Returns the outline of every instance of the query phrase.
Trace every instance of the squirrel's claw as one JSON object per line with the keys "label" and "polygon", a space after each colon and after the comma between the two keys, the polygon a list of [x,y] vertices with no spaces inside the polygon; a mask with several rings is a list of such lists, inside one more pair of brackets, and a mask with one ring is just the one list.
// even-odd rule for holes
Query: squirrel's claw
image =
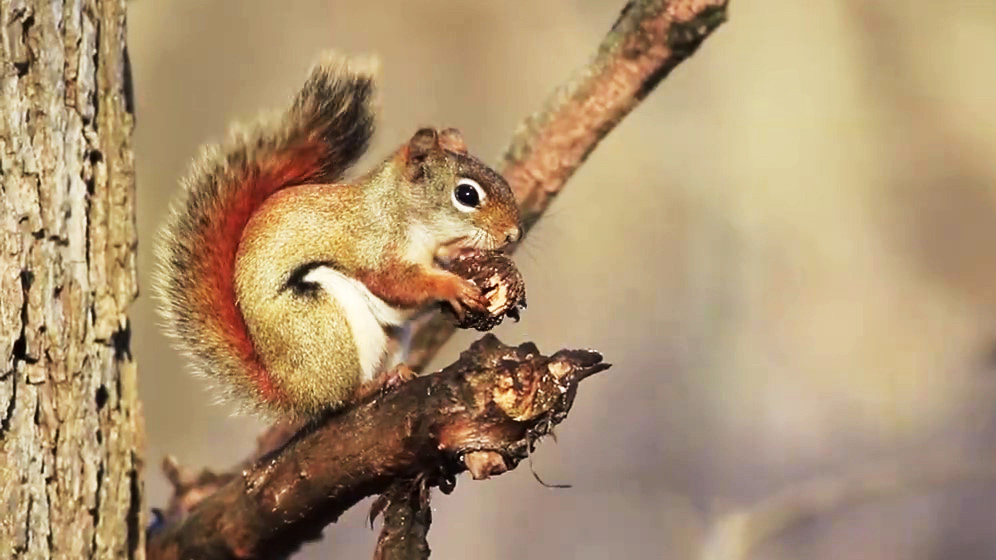
{"label": "squirrel's claw", "polygon": [[393,368],[384,373],[383,383],[381,387],[381,392],[386,393],[392,391],[407,382],[419,376],[417,373],[405,364],[399,363]]}
{"label": "squirrel's claw", "polygon": [[379,373],[371,380],[359,386],[353,394],[353,400],[357,401],[364,400],[373,396],[386,394],[396,389],[402,385],[418,376],[418,374],[403,363],[400,363],[391,369]]}
{"label": "squirrel's claw", "polygon": [[489,303],[479,287],[471,281],[462,278],[458,278],[458,283],[456,293],[451,297],[447,299],[458,319],[462,321],[468,309],[480,312],[486,311],[488,307]]}

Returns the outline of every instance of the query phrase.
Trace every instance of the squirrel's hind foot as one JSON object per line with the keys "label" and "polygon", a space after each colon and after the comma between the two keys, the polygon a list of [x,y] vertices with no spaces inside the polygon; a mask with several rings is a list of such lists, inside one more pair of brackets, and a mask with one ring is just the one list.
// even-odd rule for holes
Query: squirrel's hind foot
{"label": "squirrel's hind foot", "polygon": [[367,399],[379,394],[386,394],[396,389],[405,383],[417,377],[417,373],[404,364],[399,364],[392,368],[384,371],[377,375],[371,380],[363,384],[359,387],[354,395],[353,401],[356,402]]}

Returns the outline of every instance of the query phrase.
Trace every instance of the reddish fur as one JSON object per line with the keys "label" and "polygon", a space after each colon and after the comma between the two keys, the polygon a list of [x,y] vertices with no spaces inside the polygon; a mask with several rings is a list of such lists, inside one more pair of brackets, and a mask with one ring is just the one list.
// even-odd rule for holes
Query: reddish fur
{"label": "reddish fur", "polygon": [[318,172],[323,153],[319,146],[310,146],[305,149],[290,152],[282,161],[273,162],[265,169],[257,169],[245,179],[254,184],[231,188],[227,191],[234,194],[216,221],[209,223],[198,240],[204,244],[206,261],[199,265],[205,275],[204,282],[198,284],[196,300],[213,307],[213,312],[204,314],[214,325],[209,331],[219,332],[244,366],[261,399],[269,403],[285,402],[286,398],[284,390],[276,384],[264,367],[249,335],[244,319],[236,301],[234,278],[236,254],[246,225],[251,216],[270,195],[284,188],[307,182]]}
{"label": "reddish fur", "polygon": [[397,307],[408,308],[417,308],[436,300],[452,300],[458,296],[462,280],[454,275],[414,265],[401,263],[395,260],[385,264],[378,270],[359,270],[356,277],[375,295],[386,302]]}

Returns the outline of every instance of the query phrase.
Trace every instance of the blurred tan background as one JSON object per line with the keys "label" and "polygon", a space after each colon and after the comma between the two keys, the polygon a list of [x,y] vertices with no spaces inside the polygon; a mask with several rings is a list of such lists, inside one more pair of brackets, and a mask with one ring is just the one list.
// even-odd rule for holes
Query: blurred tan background
{"label": "blurred tan background", "polygon": [[[541,444],[534,468],[548,482],[573,484],[566,491],[541,487],[525,468],[482,484],[462,478],[454,495],[437,497],[430,543],[437,558],[523,558],[996,559],[994,473],[996,384],[996,4],[990,1],[868,0],[731,0],[730,20],[603,142],[531,235],[517,258],[529,286],[529,308],[518,325],[503,325],[496,333],[507,343],[533,340],[543,349],[598,347],[616,367],[585,386],[558,439]],[[589,56],[624,4],[622,0],[467,1],[131,1],[129,38],[137,99],[141,299],[132,312],[148,429],[148,504],[164,504],[169,491],[156,466],[167,452],[189,465],[228,466],[251,449],[261,425],[215,405],[157,329],[150,292],[153,238],[176,184],[200,144],[222,138],[230,122],[285,104],[322,48],[378,53],[383,61],[384,119],[368,162],[381,157],[422,123],[463,128],[472,150],[494,161],[519,121]],[[366,558],[375,540],[359,507],[327,530],[325,542],[309,546],[300,558]],[[909,479],[942,459],[954,466],[939,477],[959,479],[961,466],[981,463],[980,480],[942,485]],[[814,507],[758,509],[770,496],[807,494],[812,478],[833,481],[816,489]],[[849,473],[870,468],[885,489],[849,492]],[[445,364],[474,337],[464,334],[450,344],[436,365]]]}

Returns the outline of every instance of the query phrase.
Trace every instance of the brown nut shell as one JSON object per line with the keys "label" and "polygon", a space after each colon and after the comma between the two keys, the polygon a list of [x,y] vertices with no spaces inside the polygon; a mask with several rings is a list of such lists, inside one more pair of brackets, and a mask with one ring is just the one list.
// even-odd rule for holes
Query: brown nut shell
{"label": "brown nut shell", "polygon": [[487,331],[500,324],[506,315],[517,321],[519,317],[519,310],[526,307],[524,280],[511,259],[504,253],[497,251],[463,250],[453,258],[447,267],[448,270],[471,281],[480,288],[489,305],[487,310],[481,311],[470,309],[466,310],[464,317],[456,323],[459,328],[473,328],[480,331]]}

